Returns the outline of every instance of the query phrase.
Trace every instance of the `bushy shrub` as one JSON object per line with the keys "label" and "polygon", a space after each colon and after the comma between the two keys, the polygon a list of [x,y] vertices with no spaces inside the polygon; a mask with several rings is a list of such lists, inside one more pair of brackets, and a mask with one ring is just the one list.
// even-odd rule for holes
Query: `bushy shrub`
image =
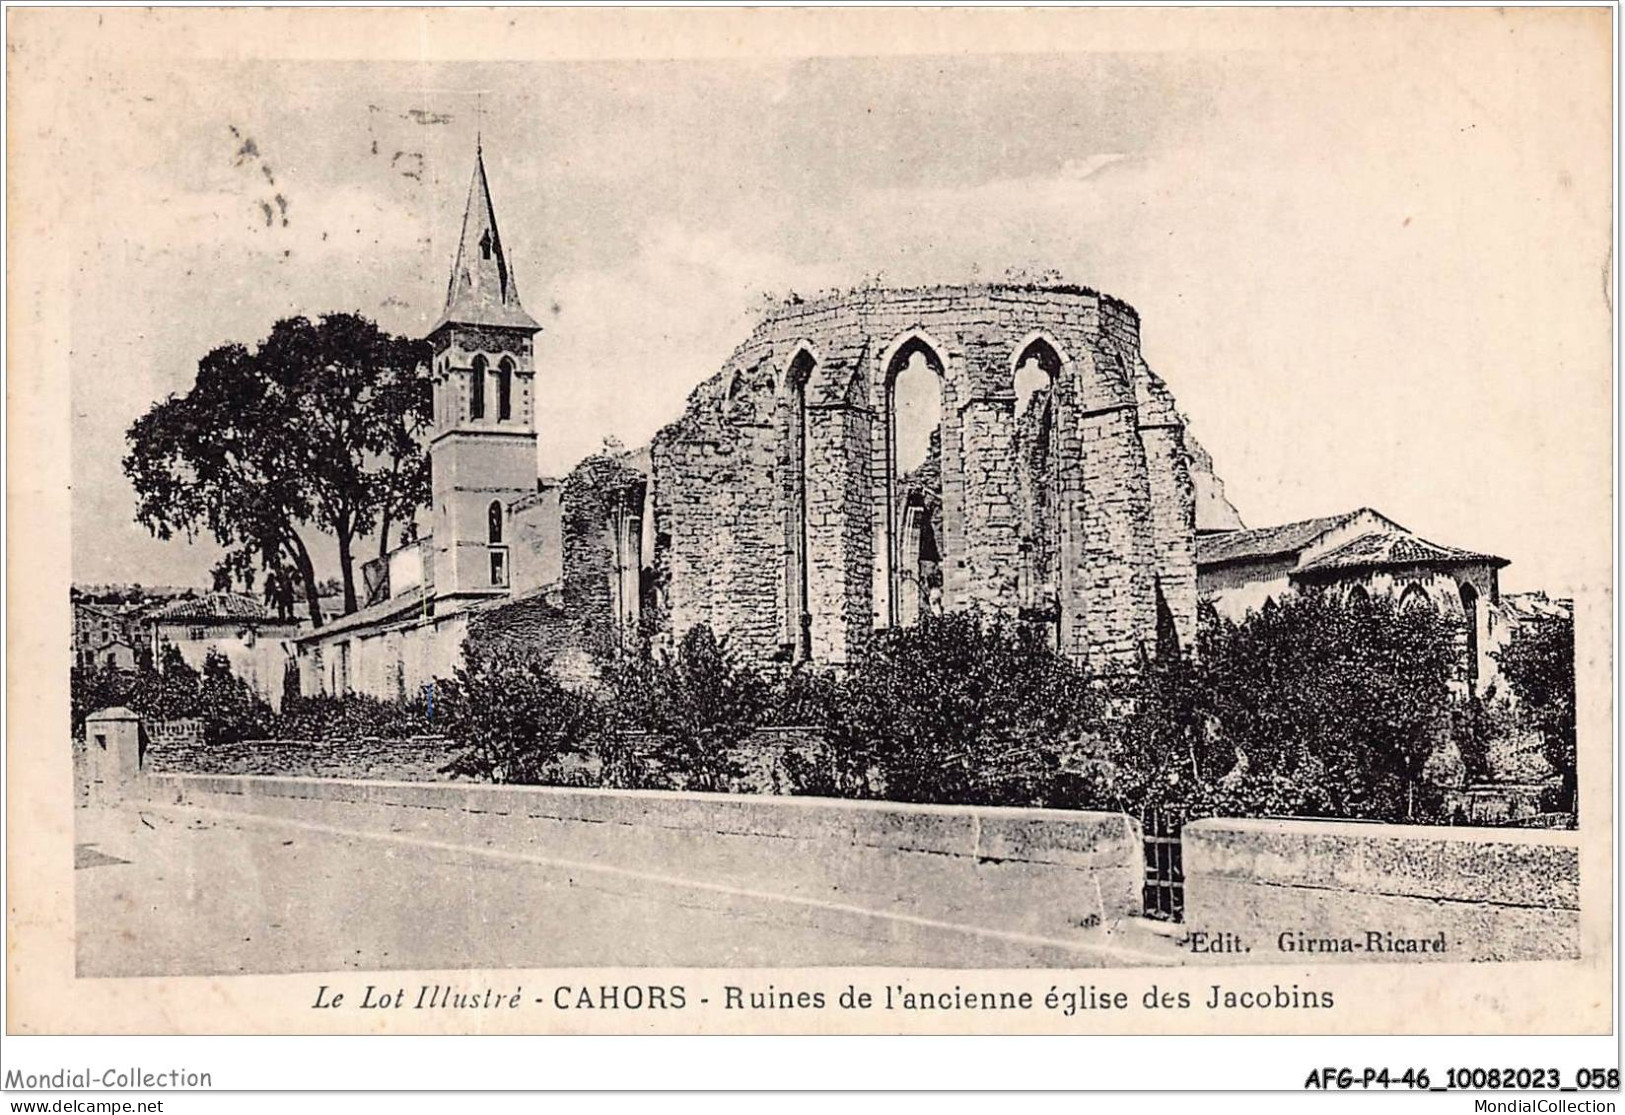
{"label": "bushy shrub", "polygon": [[835,759],[833,780],[841,791],[858,797],[881,793],[887,799],[913,802],[1031,804],[1046,795],[1067,744],[1099,719],[1100,705],[1086,675],[1021,628],[971,612],[924,617],[918,625],[879,633],[843,679],[829,711],[827,730]]}
{"label": "bushy shrub", "polygon": [[773,726],[813,726],[827,723],[834,708],[841,699],[840,679],[830,670],[803,663],[778,671],[769,680],[763,723]]}
{"label": "bushy shrub", "polygon": [[1299,812],[1315,815],[1386,819],[1415,818],[1424,767],[1450,730],[1450,679],[1454,661],[1454,631],[1451,622],[1428,608],[1402,609],[1383,599],[1346,604],[1327,595],[1307,594],[1270,602],[1239,624],[1212,617],[1202,630],[1201,670],[1207,692],[1203,699],[1227,740],[1233,741],[1245,769],[1223,785],[1227,808],[1248,812]]}
{"label": "bushy shrub", "polygon": [[205,658],[204,667],[196,682],[197,690],[196,715],[202,720],[205,741],[212,744],[230,743],[262,736],[272,713],[269,707],[255,695],[246,682],[233,673],[228,659],[218,652],[210,651]]}
{"label": "bushy shrub", "polygon": [[725,791],[742,772],[739,749],[766,717],[771,691],[764,678],[741,662],[737,654],[705,624],[688,630],[674,654],[646,653],[624,657],[608,665],[604,674],[615,725],[621,732],[638,731],[649,733],[657,762],[668,771],[679,773],[686,788],[703,791]]}
{"label": "bushy shrub", "polygon": [[71,731],[76,738],[83,738],[85,720],[90,714],[103,709],[131,706],[136,684],[136,675],[132,672],[122,671],[111,665],[92,667],[72,667],[70,676]]}
{"label": "bushy shrub", "polygon": [[462,750],[446,769],[447,773],[516,784],[546,784],[563,756],[584,753],[603,739],[610,723],[604,707],[592,694],[566,688],[537,660],[503,651],[479,651],[471,644],[465,647],[465,660],[453,679],[436,684],[436,719]]}
{"label": "bushy shrub", "polygon": [[296,692],[284,698],[282,712],[267,725],[267,738],[298,740],[404,739],[416,736],[445,734],[445,726],[437,710],[423,697],[401,700],[386,700],[363,694],[300,696]]}
{"label": "bushy shrub", "polygon": [[245,681],[235,676],[226,656],[210,650],[201,672],[189,665],[175,646],[164,646],[161,671],[143,666],[130,672],[110,668],[73,670],[69,676],[74,734],[82,734],[85,716],[102,708],[123,706],[151,720],[199,719],[202,723],[204,739],[211,744],[228,743],[265,735],[273,719],[270,709],[255,696]]}
{"label": "bushy shrub", "polygon": [[[455,679],[437,684],[431,724],[462,748],[451,772],[499,781],[721,791],[737,788],[746,774],[749,738],[763,725],[809,727],[811,740],[788,748],[774,770],[774,791],[919,802],[1043,806],[1130,812],[1167,808],[1189,815],[1309,815],[1382,819],[1425,819],[1434,806],[1425,768],[1453,732],[1469,770],[1482,769],[1482,738],[1496,731],[1495,709],[1451,696],[1456,634],[1449,620],[1427,610],[1400,610],[1383,600],[1347,605],[1328,597],[1306,595],[1272,603],[1238,624],[1202,610],[1196,656],[1147,659],[1121,676],[1100,677],[1058,655],[1024,626],[970,612],[926,617],[916,626],[879,633],[842,673],[803,666],[764,675],[750,668],[704,625],[688,632],[675,652],[630,654],[600,662],[601,684],[592,693],[568,688],[532,658],[470,648]],[[336,730],[373,734],[429,712],[350,697],[337,705],[295,700],[297,714],[366,721]]]}
{"label": "bushy shrub", "polygon": [[1188,802],[1199,789],[1226,768],[1209,756],[1210,736],[1204,729],[1201,677],[1188,660],[1173,655],[1159,660],[1142,659],[1133,674],[1095,682],[1095,699],[1106,707],[1086,728],[1079,745],[1055,775],[1050,804],[1068,808],[1127,812],[1141,816],[1149,809]]}
{"label": "bushy shrub", "polygon": [[1504,696],[1492,692],[1482,696],[1457,697],[1452,704],[1452,735],[1461,759],[1463,781],[1468,784],[1490,781],[1496,777],[1495,749],[1515,744],[1524,733],[1516,710]]}
{"label": "bushy shrub", "polygon": [[864,795],[851,793],[837,763],[835,750],[825,741],[815,747],[803,750],[792,749],[785,752],[780,761],[779,774],[782,780],[777,791],[792,796],[839,797]]}

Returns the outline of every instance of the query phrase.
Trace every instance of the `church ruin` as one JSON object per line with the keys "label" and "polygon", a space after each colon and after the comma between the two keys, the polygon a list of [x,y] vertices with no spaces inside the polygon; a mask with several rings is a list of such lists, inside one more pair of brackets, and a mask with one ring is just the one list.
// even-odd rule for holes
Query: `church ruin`
{"label": "church ruin", "polygon": [[867,288],[809,301],[793,299],[768,316],[645,449],[591,456],[562,481],[535,476],[539,413],[533,340],[542,327],[525,311],[500,237],[482,156],[478,156],[443,315],[429,334],[434,353],[433,498],[420,517],[421,537],[366,568],[367,606],[297,640],[302,691],[403,697],[456,669],[465,638],[500,643],[567,676],[590,676],[594,656],[647,641],[668,647],[705,623],[753,662],[843,664],[855,658],[875,629],[913,623],[925,612],[978,609],[1032,626],[1058,651],[1103,670],[1131,669],[1141,656],[1195,639],[1197,529],[1240,526],[1162,382],[1141,357],[1139,315],[1125,302],[1077,285],[986,284],[902,289]]}

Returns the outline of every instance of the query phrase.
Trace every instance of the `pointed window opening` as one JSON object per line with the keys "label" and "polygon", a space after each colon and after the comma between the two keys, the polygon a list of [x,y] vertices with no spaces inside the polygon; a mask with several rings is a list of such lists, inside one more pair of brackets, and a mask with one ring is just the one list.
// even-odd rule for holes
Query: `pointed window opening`
{"label": "pointed window opening", "polygon": [[814,360],[805,350],[797,355],[789,370],[790,402],[790,451],[792,480],[790,538],[791,558],[788,581],[788,594],[794,658],[807,661],[812,655],[812,621],[810,591],[810,557],[808,519],[808,418],[806,392],[808,381],[814,369]]}
{"label": "pointed window opening", "polygon": [[[1020,538],[1018,549],[1022,559],[1018,572],[1018,595],[1023,619],[1042,633],[1051,649],[1062,649],[1062,613],[1059,477],[1055,452],[1055,386],[1064,362],[1052,344],[1043,337],[1036,337],[1018,352],[1013,363],[1014,421]],[[1159,609],[1158,648],[1165,643]]]}
{"label": "pointed window opening", "polygon": [[488,367],[485,357],[477,355],[473,361],[470,400],[470,419],[483,419],[485,415],[485,383]]}
{"label": "pointed window opening", "polygon": [[1417,609],[1429,611],[1436,611],[1434,604],[1420,584],[1413,583],[1406,588],[1400,598],[1399,606],[1402,611]]}
{"label": "pointed window opening", "polygon": [[497,376],[498,419],[502,421],[509,420],[512,416],[512,383],[514,366],[510,358],[504,357],[499,364]]}
{"label": "pointed window opening", "polygon": [[1156,617],[1155,640],[1155,657],[1160,662],[1168,662],[1177,660],[1181,652],[1177,625],[1162,588],[1160,576],[1154,583]]}
{"label": "pointed window opening", "polygon": [[482,235],[479,243],[482,253],[482,258],[488,260],[492,258],[492,239],[490,231],[486,230]]}
{"label": "pointed window opening", "polygon": [[888,527],[890,555],[889,621],[892,625],[911,626],[925,614],[943,611],[946,604],[945,571],[952,556],[942,518],[942,421],[945,411],[944,365],[936,350],[916,335],[899,347],[886,368]]}

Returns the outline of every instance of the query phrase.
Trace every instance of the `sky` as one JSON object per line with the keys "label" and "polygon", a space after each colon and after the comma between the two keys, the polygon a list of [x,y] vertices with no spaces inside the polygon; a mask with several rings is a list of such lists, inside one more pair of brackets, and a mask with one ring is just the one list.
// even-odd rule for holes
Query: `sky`
{"label": "sky", "polygon": [[[73,580],[207,585],[213,545],[157,541],[133,521],[134,495],[120,468],[125,429],[157,399],[189,388],[199,358],[219,343],[259,341],[279,317],[351,309],[398,332],[422,334],[442,307],[479,131],[502,235],[524,304],[545,326],[537,345],[539,474],[560,475],[610,437],[634,447],[679,415],[688,392],[718,368],[774,299],[875,281],[909,286],[1053,272],[1127,300],[1141,312],[1144,356],[1169,385],[1247,525],[1265,525],[1371,505],[1430,539],[1509,557],[1503,587],[1571,593],[1610,579],[1596,542],[1609,528],[1611,181],[1608,60],[1591,29],[1538,18],[1504,24],[1483,8],[1464,26],[1313,51],[1207,50],[681,61],[457,63],[204,62],[184,67],[111,63],[86,75],[84,128],[60,137],[63,243],[70,246]],[[324,574],[337,569],[330,540],[319,557]]]}

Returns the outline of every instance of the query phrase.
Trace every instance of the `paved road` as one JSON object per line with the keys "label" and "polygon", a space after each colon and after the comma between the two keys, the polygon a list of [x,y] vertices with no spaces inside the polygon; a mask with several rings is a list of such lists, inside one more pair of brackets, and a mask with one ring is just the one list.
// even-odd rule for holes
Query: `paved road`
{"label": "paved road", "polygon": [[[246,816],[189,805],[81,811],[76,858],[79,975],[86,976],[191,975],[343,970],[652,966],[696,967],[751,966],[1084,967],[1171,959],[950,924],[661,876],[626,866],[594,866],[405,833],[353,831],[315,819]],[[1157,951],[1160,942],[1136,941]]]}

